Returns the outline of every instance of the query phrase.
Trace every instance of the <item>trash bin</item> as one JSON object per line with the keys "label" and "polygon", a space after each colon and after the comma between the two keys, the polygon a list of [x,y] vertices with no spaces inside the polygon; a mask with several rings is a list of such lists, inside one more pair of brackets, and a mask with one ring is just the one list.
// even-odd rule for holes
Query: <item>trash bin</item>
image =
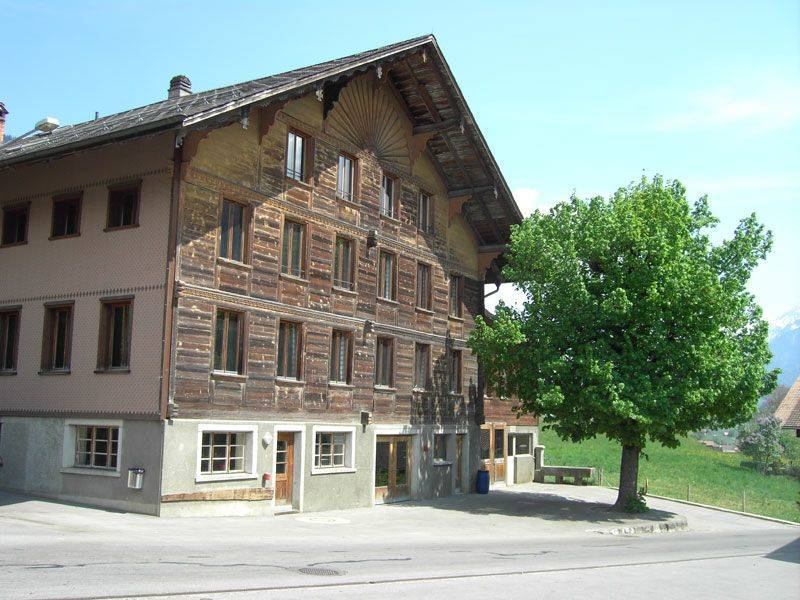
{"label": "trash bin", "polygon": [[128,469],[128,488],[138,490],[142,489],[143,485],[143,480],[145,469],[140,467],[136,467]]}
{"label": "trash bin", "polygon": [[488,470],[480,470],[477,472],[476,487],[476,492],[479,494],[488,494],[489,490],[490,483],[489,472]]}

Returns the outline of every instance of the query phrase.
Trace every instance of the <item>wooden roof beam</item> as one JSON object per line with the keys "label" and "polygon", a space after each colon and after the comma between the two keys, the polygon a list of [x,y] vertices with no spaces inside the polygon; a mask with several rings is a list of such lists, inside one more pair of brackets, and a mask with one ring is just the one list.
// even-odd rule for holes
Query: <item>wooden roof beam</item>
{"label": "wooden roof beam", "polygon": [[458,128],[461,124],[460,119],[449,119],[430,124],[417,125],[413,127],[413,135],[432,133],[433,134],[444,132]]}
{"label": "wooden roof beam", "polygon": [[408,68],[412,81],[416,87],[416,89],[423,101],[427,109],[434,121],[438,122],[442,121],[441,117],[429,93],[423,84],[419,80],[411,65],[405,59],[404,64]]}
{"label": "wooden roof beam", "polygon": [[478,194],[486,192],[494,191],[495,187],[492,185],[487,185],[485,186],[480,186],[458,189],[449,190],[447,195],[451,198],[461,197],[461,196]]}

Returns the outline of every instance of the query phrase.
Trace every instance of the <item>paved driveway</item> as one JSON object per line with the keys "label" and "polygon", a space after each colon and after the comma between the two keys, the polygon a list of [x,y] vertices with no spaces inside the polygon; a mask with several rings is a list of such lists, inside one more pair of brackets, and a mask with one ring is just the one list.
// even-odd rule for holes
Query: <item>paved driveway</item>
{"label": "paved driveway", "polygon": [[530,597],[534,589],[550,597],[589,597],[642,598],[703,597],[800,598],[800,528],[653,499],[646,523],[674,522],[678,513],[688,518],[687,532],[613,536],[601,531],[628,526],[631,522],[607,511],[602,503],[614,501],[611,489],[548,485],[533,485],[493,491],[489,496],[472,495],[421,503],[407,503],[366,509],[262,518],[201,518],[163,519],[70,506],[0,494],[0,596],[3,600],[114,597],[240,600],[260,598],[379,597],[437,598],[452,594],[473,598],[501,590]]}

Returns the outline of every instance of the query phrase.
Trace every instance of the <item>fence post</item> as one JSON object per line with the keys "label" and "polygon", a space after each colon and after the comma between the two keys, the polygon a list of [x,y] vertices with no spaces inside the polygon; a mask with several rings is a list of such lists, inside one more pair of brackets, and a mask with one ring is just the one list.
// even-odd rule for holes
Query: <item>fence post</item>
{"label": "fence post", "polygon": [[645,495],[647,495],[649,490],[649,480],[646,476],[645,481],[645,486],[644,491]]}
{"label": "fence post", "polygon": [[600,480],[600,484],[601,488],[603,486],[604,474],[604,470],[601,466],[599,476]]}
{"label": "fence post", "polygon": [[691,485],[689,484],[687,484],[687,501],[690,501],[690,493]]}
{"label": "fence post", "polygon": [[747,490],[743,489],[742,494],[742,512],[746,512],[746,491]]}

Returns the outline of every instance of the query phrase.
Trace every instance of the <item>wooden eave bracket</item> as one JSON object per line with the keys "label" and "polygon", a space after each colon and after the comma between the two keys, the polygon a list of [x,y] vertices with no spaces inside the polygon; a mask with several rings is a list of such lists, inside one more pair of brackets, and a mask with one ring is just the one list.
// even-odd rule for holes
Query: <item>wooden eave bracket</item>
{"label": "wooden eave bracket", "polygon": [[195,156],[199,147],[201,141],[209,135],[213,128],[207,128],[203,129],[188,131],[181,141],[182,153],[182,162],[186,164],[191,162]]}
{"label": "wooden eave bracket", "polygon": [[424,133],[415,134],[411,136],[409,146],[409,156],[412,170],[420,155],[426,150],[428,141],[436,135],[436,132],[426,132]]}
{"label": "wooden eave bracket", "polygon": [[458,196],[449,198],[449,222],[452,223],[453,219],[457,214],[461,214],[463,209],[464,204],[471,200],[473,195],[468,194],[466,195]]}
{"label": "wooden eave bracket", "polygon": [[275,122],[277,114],[285,105],[288,100],[273,100],[267,107],[260,108],[259,127],[259,143],[263,144],[264,138],[268,135],[269,131]]}
{"label": "wooden eave bracket", "polygon": [[478,258],[478,262],[479,272],[485,277],[486,272],[497,258],[502,254],[502,250],[493,250],[495,249],[487,251],[479,251]]}

